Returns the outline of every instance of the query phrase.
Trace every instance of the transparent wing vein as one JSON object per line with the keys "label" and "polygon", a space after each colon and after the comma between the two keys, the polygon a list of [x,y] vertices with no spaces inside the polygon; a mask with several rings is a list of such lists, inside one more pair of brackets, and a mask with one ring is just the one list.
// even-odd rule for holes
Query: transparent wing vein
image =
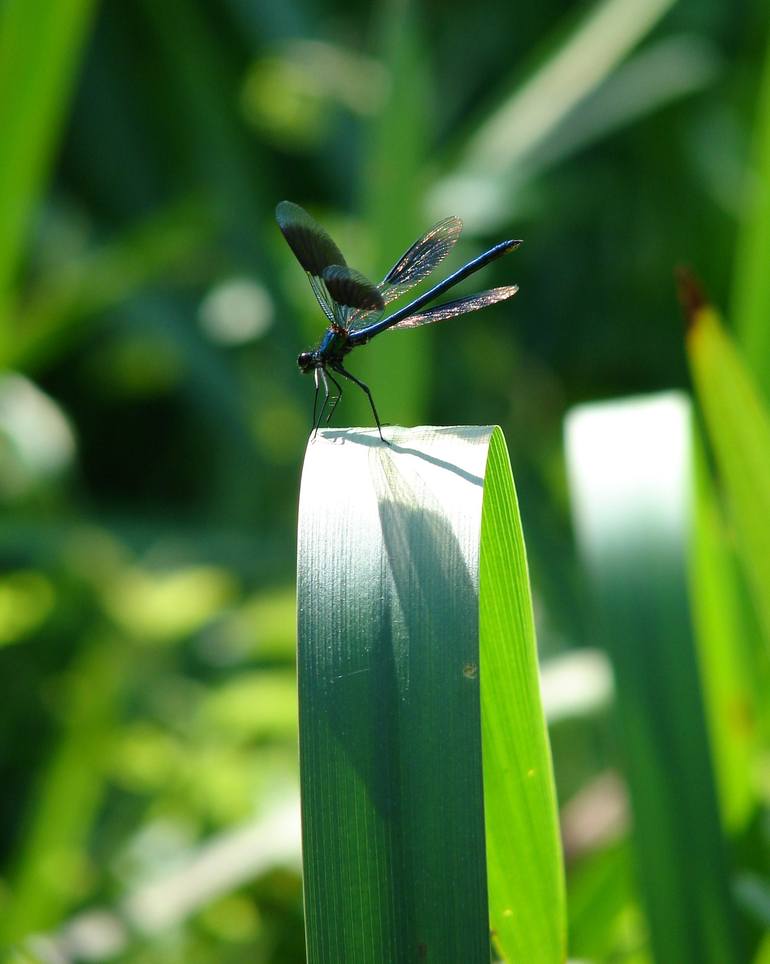
{"label": "transparent wing vein", "polygon": [[467,296],[407,317],[393,325],[391,330],[399,330],[417,327],[459,316],[492,305],[510,298],[518,291],[518,286],[504,286],[487,290],[478,294]]}
{"label": "transparent wing vein", "polygon": [[[441,220],[410,246],[396,262],[377,287],[385,305],[396,299],[428,277],[452,250],[460,235],[462,228],[462,222],[460,218],[453,216]],[[371,311],[356,310],[351,312],[347,320],[348,330],[355,331],[373,323],[375,317]]]}

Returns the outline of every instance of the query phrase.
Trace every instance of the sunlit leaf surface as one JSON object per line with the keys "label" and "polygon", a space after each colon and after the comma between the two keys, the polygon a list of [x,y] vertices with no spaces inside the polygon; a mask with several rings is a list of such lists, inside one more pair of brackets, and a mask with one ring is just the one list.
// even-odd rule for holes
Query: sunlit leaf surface
{"label": "sunlit leaf surface", "polygon": [[749,371],[713,309],[705,304],[694,310],[687,340],[694,382],[721,477],[728,496],[730,510],[740,544],[740,554],[766,641],[770,646],[770,412]]}
{"label": "sunlit leaf surface", "polygon": [[387,429],[389,448],[370,430],[326,431],[308,445],[301,492],[298,571],[300,734],[307,934],[309,961],[381,962],[386,960],[489,961],[489,919],[497,943],[508,960],[562,961],[565,954],[563,888],[550,757],[540,703],[526,561],[505,446],[500,432],[489,428]]}

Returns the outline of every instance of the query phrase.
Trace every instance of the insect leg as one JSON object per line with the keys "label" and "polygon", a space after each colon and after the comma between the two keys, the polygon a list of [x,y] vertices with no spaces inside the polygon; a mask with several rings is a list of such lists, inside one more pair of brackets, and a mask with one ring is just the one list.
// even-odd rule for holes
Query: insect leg
{"label": "insect leg", "polygon": [[328,377],[334,385],[337,391],[336,395],[332,396],[330,409],[325,421],[328,426],[336,407],[342,396],[343,390],[338,381],[332,376],[330,372],[327,372]]}
{"label": "insect leg", "polygon": [[316,432],[318,423],[317,418],[317,411],[320,383],[317,367],[314,372],[314,378],[315,388],[313,408],[313,416],[311,432]]}
{"label": "insect leg", "polygon": [[324,412],[329,401],[329,387],[326,372],[323,367],[320,367],[315,370],[323,385],[324,391],[325,392],[324,399],[319,412],[317,420],[314,424],[314,430],[313,437],[316,436],[323,418]]}
{"label": "insect leg", "polygon": [[368,386],[349,372],[339,362],[333,366],[334,370],[360,387],[364,391],[368,398],[374,417],[377,426],[380,439],[387,444],[389,444],[383,437],[381,424],[371,392]]}

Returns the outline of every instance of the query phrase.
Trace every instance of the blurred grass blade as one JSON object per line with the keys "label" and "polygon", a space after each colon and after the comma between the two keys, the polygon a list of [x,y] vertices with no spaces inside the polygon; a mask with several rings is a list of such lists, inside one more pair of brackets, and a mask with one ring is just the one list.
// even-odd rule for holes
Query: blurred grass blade
{"label": "blurred grass blade", "polygon": [[[372,246],[371,276],[380,278],[406,248],[430,226],[419,214],[423,207],[427,145],[432,132],[425,118],[433,118],[428,93],[428,69],[425,58],[426,45],[420,36],[413,4],[407,0],[388,0],[382,7],[382,22],[380,30],[380,59],[387,70],[388,92],[377,115],[369,122],[365,139],[364,180],[361,186],[363,205]],[[407,353],[398,339],[380,339],[377,352],[366,352],[356,361],[358,374],[364,381],[377,383],[378,404],[396,423],[413,424],[422,421],[430,388],[432,357],[429,347],[435,333],[427,331],[410,345]],[[365,398],[356,393],[344,402],[350,406],[350,418],[368,419],[370,415]],[[402,373],[398,380],[391,377],[396,368]]]}
{"label": "blurred grass blade", "polygon": [[12,287],[15,281],[32,214],[46,176],[71,91],[80,52],[92,16],[93,0],[6,0],[0,7],[0,201],[0,221],[0,350],[9,339],[8,327]]}
{"label": "blurred grass blade", "polygon": [[116,239],[72,262],[38,286],[22,309],[24,323],[9,350],[7,361],[10,367],[33,368],[46,361],[51,354],[60,351],[62,344],[82,334],[86,322],[127,298],[143,286],[167,274],[169,270],[190,259],[201,248],[204,238],[211,231],[208,215],[198,206],[184,202],[135,226]]}
{"label": "blurred grass blade", "polygon": [[168,134],[180,158],[179,169],[206,187],[225,228],[223,240],[236,263],[268,270],[271,265],[270,250],[254,227],[265,221],[265,212],[272,209],[276,199],[271,195],[264,168],[259,168],[264,155],[251,152],[249,138],[241,117],[232,110],[238,98],[241,79],[237,64],[229,53],[220,34],[210,29],[210,22],[204,7],[184,0],[143,0],[137,5],[145,22],[149,42],[157,48],[162,59],[164,81],[177,107],[168,115]]}
{"label": "blurred grass blade", "polygon": [[[559,963],[564,957],[564,906],[550,756],[539,701],[527,572],[504,441],[492,428],[387,429],[395,446],[384,447],[370,430],[325,431],[307,448],[300,503],[298,568],[300,745],[308,961],[362,964],[414,960],[489,962],[489,920],[508,959]],[[490,871],[488,911],[486,866]]]}
{"label": "blurred grass blade", "polygon": [[770,414],[747,368],[711,306],[696,298],[691,304],[687,345],[693,378],[710,440],[729,501],[729,507],[739,544],[739,553],[766,642],[770,646]]}
{"label": "blurred grass blade", "polygon": [[531,153],[526,163],[528,177],[540,175],[548,168],[563,161],[593,143],[643,119],[675,101],[699,91],[714,81],[718,73],[719,61],[716,50],[703,40],[690,34],[668,36],[654,43],[650,43],[615,69],[604,82],[578,104]]}
{"label": "blurred grass blade", "polygon": [[[217,899],[277,868],[295,868],[299,862],[299,799],[279,797],[266,813],[248,823],[214,834],[203,843],[179,853],[169,868],[138,884],[114,906],[91,906],[74,914],[53,932],[45,935],[46,961],[111,961],[123,954],[126,960],[137,959],[133,944],[183,926],[184,922]],[[1,957],[2,964],[11,964]]]}
{"label": "blurred grass blade", "polygon": [[744,199],[742,224],[737,243],[734,266],[732,313],[739,339],[766,398],[770,397],[770,58],[770,44],[767,49],[756,115],[752,164],[747,176],[747,189]]}
{"label": "blurred grass blade", "polygon": [[566,115],[579,101],[599,85],[673,4],[673,0],[601,0],[573,30],[530,77],[477,131],[466,148],[465,159],[470,167],[478,167],[495,173],[525,157]]}
{"label": "blurred grass blade", "polygon": [[624,961],[631,959],[632,951],[643,943],[643,924],[633,912],[635,897],[633,862],[628,841],[624,840],[588,855],[579,866],[570,872],[568,882],[569,944],[571,954],[581,960],[596,961],[611,961],[614,955]]}
{"label": "blurred grass blade", "polygon": [[81,898],[90,871],[85,859],[86,844],[104,791],[110,751],[113,745],[113,729],[126,669],[128,652],[122,640],[100,638],[87,647],[71,670],[67,683],[62,714],[64,722],[60,743],[43,775],[35,804],[32,809],[16,864],[9,877],[9,892],[4,901],[0,932],[0,946],[19,941],[30,934],[53,927]]}
{"label": "blurred grass blade", "polygon": [[615,668],[617,700],[633,814],[637,866],[656,960],[726,964],[743,960],[736,932],[689,616],[686,573],[691,531],[691,457],[689,405],[681,395],[664,396],[584,406],[569,415],[566,427],[568,463],[578,540],[595,594],[600,627]]}
{"label": "blurred grass blade", "polygon": [[691,597],[700,668],[722,818],[729,831],[745,830],[757,803],[753,777],[754,764],[760,747],[759,706],[764,700],[757,691],[760,677],[752,658],[750,630],[747,626],[734,555],[710,476],[702,447],[696,436],[694,450],[694,533],[691,561]]}
{"label": "blurred grass blade", "polygon": [[770,931],[764,936],[756,953],[753,959],[753,964],[770,964]]}
{"label": "blurred grass blade", "polygon": [[557,39],[529,73],[476,128],[467,141],[449,176],[437,185],[430,200],[430,211],[446,208],[451,198],[462,199],[457,212],[473,218],[482,224],[499,215],[498,208],[500,183],[510,186],[511,178],[521,177],[521,168],[571,111],[589,94],[594,91],[670,8],[675,0],[600,0],[582,19],[568,29],[561,28]]}

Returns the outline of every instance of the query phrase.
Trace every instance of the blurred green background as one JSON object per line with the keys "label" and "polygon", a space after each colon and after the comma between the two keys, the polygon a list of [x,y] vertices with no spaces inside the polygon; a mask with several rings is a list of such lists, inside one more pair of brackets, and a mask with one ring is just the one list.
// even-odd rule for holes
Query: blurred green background
{"label": "blurred green background", "polygon": [[[0,933],[11,960],[294,963],[304,959],[298,848],[293,568],[299,475],[312,407],[312,382],[296,373],[296,354],[314,344],[325,325],[309,287],[273,221],[275,202],[286,197],[311,209],[357,268],[378,279],[416,236],[441,216],[458,213],[467,225],[452,267],[503,237],[523,237],[525,246],[487,271],[478,285],[519,283],[515,300],[459,322],[384,337],[351,358],[351,370],[370,383],[385,423],[500,423],[509,440],[530,559],[543,664],[584,652],[548,698],[559,796],[564,806],[575,950],[606,961],[650,960],[642,912],[625,844],[628,823],[607,664],[595,645],[573,546],[561,435],[564,413],[577,402],[688,385],[682,322],[672,282],[676,264],[693,264],[717,305],[729,305],[746,202],[770,20],[760,0],[615,0],[521,4],[232,0],[5,0],[0,7],[0,552],[0,760]],[[770,888],[758,875],[749,901],[755,933],[770,919]],[[336,413],[336,424],[370,424],[366,403],[349,391]],[[607,808],[597,830],[578,808],[588,790]]]}

